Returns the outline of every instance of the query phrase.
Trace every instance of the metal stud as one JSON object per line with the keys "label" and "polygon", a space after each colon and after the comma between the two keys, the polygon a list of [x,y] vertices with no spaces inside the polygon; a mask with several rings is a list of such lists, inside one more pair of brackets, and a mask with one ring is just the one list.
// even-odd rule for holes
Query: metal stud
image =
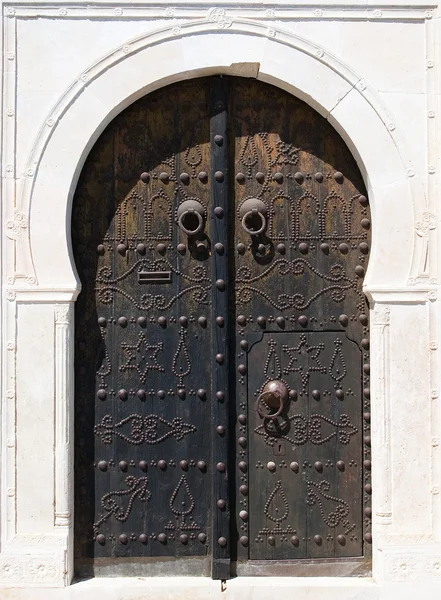
{"label": "metal stud", "polygon": [[185,244],[181,243],[180,242],[177,246],[177,251],[182,255],[186,253],[186,248]]}
{"label": "metal stud", "polygon": [[274,181],[275,181],[280,184],[283,183],[283,174],[280,172],[276,172],[273,177]]}
{"label": "metal stud", "polygon": [[186,534],[181,534],[179,537],[179,541],[183,544],[187,544],[188,542],[188,535]]}
{"label": "metal stud", "polygon": [[291,540],[292,545],[298,547],[300,543],[300,540],[298,536],[292,536],[290,542]]}
{"label": "metal stud", "polygon": [[337,541],[340,545],[344,546],[346,543],[346,539],[344,535],[341,534],[337,536]]}
{"label": "metal stud", "polygon": [[264,255],[266,252],[266,246],[264,244],[260,243],[259,245],[258,243],[257,251],[260,255]]}
{"label": "metal stud", "polygon": [[206,462],[202,460],[200,460],[199,462],[198,460],[197,466],[201,471],[205,471],[206,469]]}
{"label": "metal stud", "polygon": [[285,320],[283,316],[279,316],[276,318],[276,322],[279,327],[283,327],[285,324]]}
{"label": "metal stud", "polygon": [[158,541],[161,543],[165,544],[167,542],[167,538],[166,534],[162,533],[161,532],[158,536]]}
{"label": "metal stud", "polygon": [[161,172],[159,175],[159,180],[166,184],[170,183],[169,182],[169,174],[165,172]]}
{"label": "metal stud", "polygon": [[216,430],[217,434],[221,436],[225,435],[225,427],[221,425],[218,425],[216,428]]}
{"label": "metal stud", "polygon": [[119,464],[119,468],[122,470],[120,471],[126,472],[128,469],[128,463],[125,461],[120,461]]}
{"label": "metal stud", "polygon": [[246,472],[247,470],[247,463],[245,461],[241,461],[238,463],[238,467],[242,472]]}
{"label": "metal stud", "polygon": [[107,471],[108,465],[107,461],[103,460],[98,462],[98,468],[103,472]]}
{"label": "metal stud", "polygon": [[221,547],[225,547],[227,544],[227,539],[225,537],[222,537],[218,538],[218,543]]}
{"label": "metal stud", "polygon": [[247,439],[244,437],[239,437],[238,440],[238,444],[243,448],[245,448],[247,445]]}
{"label": "metal stud", "polygon": [[142,172],[140,176],[141,181],[143,181],[143,183],[148,184],[150,180],[150,176],[149,173],[145,172]]}
{"label": "metal stud", "polygon": [[362,325],[366,326],[368,323],[368,319],[367,315],[364,314],[360,314],[359,316],[359,320]]}
{"label": "metal stud", "polygon": [[136,250],[139,254],[144,255],[146,252],[146,248],[145,244],[141,243],[140,243],[136,245]]}
{"label": "metal stud", "polygon": [[98,320],[98,325],[102,327],[105,327],[107,325],[107,321],[105,317],[99,317]]}
{"label": "metal stud", "polygon": [[366,532],[364,536],[364,540],[368,543],[372,543],[372,534],[370,532]]}
{"label": "metal stud", "polygon": [[214,247],[215,251],[219,254],[223,254],[225,249],[223,244],[219,242],[220,243],[216,243]]}
{"label": "metal stud", "polygon": [[370,507],[366,507],[364,511],[366,517],[370,519],[371,517],[372,519],[372,508]]}
{"label": "metal stud", "polygon": [[224,472],[225,470],[225,464],[222,462],[218,462],[216,466],[216,469],[220,472]]}
{"label": "metal stud", "polygon": [[265,180],[265,176],[264,173],[260,172],[257,172],[255,176],[256,179],[259,183],[263,184]]}
{"label": "metal stud", "polygon": [[248,512],[244,510],[242,510],[241,512],[240,510],[239,516],[243,521],[247,521],[249,517]]}
{"label": "metal stud", "polygon": [[369,460],[364,460],[363,465],[366,470],[370,471],[371,469],[371,461]]}
{"label": "metal stud", "polygon": [[119,537],[119,539],[120,543],[125,544],[129,543],[128,542],[128,536],[125,534],[121,534]]}
{"label": "metal stud", "polygon": [[363,349],[368,350],[370,345],[369,340],[368,338],[363,338],[361,341],[361,345]]}
{"label": "metal stud", "polygon": [[207,325],[207,321],[206,317],[202,316],[201,315],[198,319],[198,322],[200,326],[205,328]]}
{"label": "metal stud", "polygon": [[258,316],[257,318],[257,322],[260,327],[264,327],[266,324],[266,320],[264,316]]}
{"label": "metal stud", "polygon": [[120,255],[124,256],[127,250],[127,246],[123,243],[121,243],[117,245],[117,250]]}
{"label": "metal stud", "polygon": [[347,243],[343,243],[339,244],[339,251],[343,254],[347,254],[349,251],[349,247]]}
{"label": "metal stud", "polygon": [[138,325],[144,328],[146,327],[147,323],[147,318],[143,316],[142,316],[137,319],[137,321]]}
{"label": "metal stud", "polygon": [[362,219],[360,223],[363,228],[368,230],[369,229],[371,224],[369,219]]}
{"label": "metal stud", "polygon": [[321,545],[322,543],[322,537],[319,535],[315,535],[313,539],[314,539],[314,541],[317,545]]}
{"label": "metal stud", "polygon": [[247,536],[241,536],[239,540],[242,545],[244,546],[248,546],[249,540]]}
{"label": "metal stud", "polygon": [[243,315],[239,315],[236,320],[239,325],[241,326],[245,326],[247,321],[245,316]]}
{"label": "metal stud", "polygon": [[158,245],[157,243],[156,249],[159,254],[165,254],[166,250],[167,250],[167,246],[163,243],[159,243]]}
{"label": "metal stud", "polygon": [[295,462],[291,462],[290,465],[291,470],[296,473],[299,472],[299,463]]}
{"label": "metal stud", "polygon": [[359,245],[359,249],[362,254],[367,254],[369,251],[369,247],[367,243],[363,242],[362,241]]}
{"label": "metal stud", "polygon": [[298,394],[296,390],[290,390],[288,395],[290,400],[293,401],[297,401],[298,397]]}
{"label": "metal stud", "polygon": [[371,445],[371,438],[369,435],[364,437],[364,442],[366,446],[370,447]]}
{"label": "metal stud", "polygon": [[216,171],[214,175],[216,181],[221,183],[222,182],[224,181],[224,173],[221,171]]}
{"label": "metal stud", "polygon": [[344,461],[340,460],[339,459],[336,463],[336,466],[339,471],[343,472],[345,469],[345,465]]}
{"label": "metal stud", "polygon": [[140,543],[145,544],[148,542],[148,536],[146,534],[142,533],[141,535],[140,533],[138,540],[139,538]]}
{"label": "metal stud", "polygon": [[363,206],[367,206],[368,204],[368,200],[365,195],[360,195],[358,199],[361,205]]}
{"label": "metal stud", "polygon": [[220,353],[216,354],[216,362],[219,364],[223,364],[225,359],[224,354]]}
{"label": "metal stud", "polygon": [[179,317],[179,322],[182,327],[187,327],[188,325],[188,320],[186,316],[183,316]]}
{"label": "metal stud", "polygon": [[329,244],[325,243],[322,243],[320,246],[320,248],[324,254],[329,254],[330,249]]}
{"label": "metal stud", "polygon": [[103,255],[105,251],[105,248],[103,244],[99,244],[97,247],[97,252],[99,255]]}
{"label": "metal stud", "polygon": [[321,473],[323,470],[323,465],[320,461],[316,461],[314,464],[314,469],[315,467],[316,471]]}
{"label": "metal stud", "polygon": [[206,399],[206,390],[201,388],[202,389],[198,389],[197,394],[197,396],[201,399]]}
{"label": "metal stud", "polygon": [[217,507],[222,510],[225,509],[226,505],[226,503],[224,499],[218,499],[216,503]]}
{"label": "metal stud", "polygon": [[207,537],[205,533],[199,533],[198,535],[198,539],[201,543],[205,543],[206,539],[206,537]]}
{"label": "metal stud", "polygon": [[141,400],[145,400],[146,396],[146,393],[144,389],[139,389],[136,394],[139,399]]}
{"label": "metal stud", "polygon": [[184,172],[180,174],[180,178],[181,182],[185,185],[189,185],[190,181],[190,176],[188,173]]}
{"label": "metal stud", "polygon": [[147,472],[148,468],[148,464],[147,461],[143,460],[142,459],[139,463],[139,467],[143,472]]}
{"label": "metal stud", "polygon": [[100,545],[104,545],[106,540],[105,536],[103,534],[99,534],[96,536],[96,540]]}
{"label": "metal stud", "polygon": [[315,180],[320,183],[322,182],[324,177],[322,173],[318,172],[314,175]]}
{"label": "metal stud", "polygon": [[363,367],[363,372],[367,375],[371,374],[370,373],[370,365],[368,364],[364,364]]}
{"label": "metal stud", "polygon": [[201,171],[198,175],[199,180],[203,183],[206,183],[208,180],[208,175],[205,171]]}
{"label": "metal stud", "polygon": [[273,461],[269,461],[267,464],[267,468],[270,472],[274,472],[276,469],[276,465]]}
{"label": "metal stud", "polygon": [[286,252],[286,245],[282,243],[279,243],[276,247],[276,249],[278,253],[284,255]]}
{"label": "metal stud", "polygon": [[242,243],[238,243],[236,248],[238,253],[242,255],[244,254],[246,250],[246,246]]}
{"label": "metal stud", "polygon": [[160,469],[164,471],[167,467],[167,464],[165,460],[161,459],[162,460],[159,460],[157,464]]}
{"label": "metal stud", "polygon": [[118,318],[118,324],[122,327],[126,327],[128,325],[128,321],[126,317],[122,317]]}
{"label": "metal stud", "polygon": [[294,174],[294,178],[297,183],[302,184],[304,180],[304,176],[301,172],[297,172]]}
{"label": "metal stud", "polygon": [[271,546],[275,546],[276,541],[275,537],[271,535],[272,536],[268,536],[267,540],[268,542]]}
{"label": "metal stud", "polygon": [[163,390],[159,390],[157,393],[157,394],[160,399],[164,399],[166,396],[166,392]]}
{"label": "metal stud", "polygon": [[369,412],[364,412],[363,414],[363,418],[365,422],[369,423],[371,419],[371,413]]}
{"label": "metal stud", "polygon": [[343,314],[339,316],[339,322],[343,327],[347,327],[349,322],[349,319],[347,315]]}
{"label": "metal stud", "polygon": [[361,265],[357,265],[354,270],[356,275],[359,277],[363,277],[365,272],[363,266]]}
{"label": "metal stud", "polygon": [[221,279],[217,279],[219,280],[216,280],[216,286],[219,291],[224,291],[225,289],[225,281]]}
{"label": "metal stud", "polygon": [[365,492],[370,495],[372,494],[372,485],[368,483],[364,487]]}
{"label": "metal stud", "polygon": [[218,391],[217,390],[216,395],[217,400],[222,401],[224,400],[225,396],[224,392],[222,391]]}
{"label": "metal stud", "polygon": [[236,174],[236,181],[240,184],[244,184],[246,180],[246,178],[244,174],[240,172]]}
{"label": "metal stud", "polygon": [[239,364],[238,366],[238,370],[241,375],[245,375],[247,372],[247,366],[244,364]]}
{"label": "metal stud", "polygon": [[127,400],[128,396],[128,394],[127,390],[123,389],[120,389],[118,392],[118,397],[122,400]]}
{"label": "metal stud", "polygon": [[299,244],[298,248],[300,252],[304,254],[308,253],[309,248],[307,243],[303,242]]}
{"label": "metal stud", "polygon": [[337,171],[338,172],[335,172],[333,176],[336,182],[339,183],[343,183],[344,177],[342,173]]}
{"label": "metal stud", "polygon": [[307,316],[303,315],[302,315],[298,317],[298,322],[302,327],[306,327],[308,324],[308,320]]}
{"label": "metal stud", "polygon": [[316,400],[320,400],[320,391],[318,390],[313,390],[311,394],[314,399]]}
{"label": "metal stud", "polygon": [[247,496],[248,494],[248,486],[246,485],[242,485],[239,487],[239,491],[242,495]]}
{"label": "metal stud", "polygon": [[186,394],[185,389],[178,389],[177,394],[180,399],[184,399],[186,398]]}
{"label": "metal stud", "polygon": [[217,318],[216,316],[216,323],[219,327],[223,327],[225,323],[225,321],[223,317],[222,316],[218,316]]}
{"label": "metal stud", "polygon": [[241,340],[240,345],[241,349],[247,351],[249,346],[249,345],[247,340]]}
{"label": "metal stud", "polygon": [[337,389],[335,392],[337,399],[342,400],[344,399],[344,391],[341,389]]}
{"label": "metal stud", "polygon": [[223,136],[218,134],[214,136],[214,141],[216,145],[221,146],[223,145],[224,140]]}
{"label": "metal stud", "polygon": [[157,320],[158,324],[162,327],[165,327],[167,325],[167,321],[166,317],[163,316],[159,316]]}

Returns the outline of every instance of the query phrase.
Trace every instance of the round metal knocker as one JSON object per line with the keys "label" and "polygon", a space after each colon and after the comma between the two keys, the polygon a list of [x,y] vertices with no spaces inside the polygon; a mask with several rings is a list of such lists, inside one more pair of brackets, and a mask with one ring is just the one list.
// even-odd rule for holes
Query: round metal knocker
{"label": "round metal knocker", "polygon": [[[288,390],[284,382],[279,380],[272,380],[267,383],[258,398],[256,410],[261,418],[266,419],[271,419],[273,420],[280,416],[288,399]],[[275,413],[269,414],[262,411],[261,404],[263,402],[271,409],[277,409]]]}
{"label": "round metal knocker", "polygon": [[240,208],[239,215],[241,218],[241,223],[244,230],[250,235],[255,236],[261,234],[265,231],[267,224],[266,216],[267,209],[265,204],[261,199],[251,198],[245,201]]}
{"label": "round metal knocker", "polygon": [[178,226],[187,236],[194,236],[203,231],[205,223],[205,211],[203,206],[196,200],[187,200],[180,205],[178,209]]}

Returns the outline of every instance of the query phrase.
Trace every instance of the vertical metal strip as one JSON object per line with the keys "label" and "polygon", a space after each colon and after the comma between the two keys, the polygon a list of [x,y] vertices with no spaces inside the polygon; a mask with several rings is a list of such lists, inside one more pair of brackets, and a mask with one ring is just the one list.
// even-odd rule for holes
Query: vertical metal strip
{"label": "vertical metal strip", "polygon": [[212,284],[212,326],[213,330],[212,377],[212,449],[213,483],[212,509],[213,513],[212,540],[212,579],[228,579],[230,574],[230,509],[228,499],[228,373],[229,367],[228,350],[228,171],[227,108],[227,80],[217,76],[213,81],[211,96],[210,138],[211,148],[211,179]]}

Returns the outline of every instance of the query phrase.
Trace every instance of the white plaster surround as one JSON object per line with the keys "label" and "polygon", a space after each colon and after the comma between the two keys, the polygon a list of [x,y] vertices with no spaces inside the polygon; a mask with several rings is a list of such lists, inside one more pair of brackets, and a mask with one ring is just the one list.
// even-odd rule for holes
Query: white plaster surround
{"label": "white plaster surround", "polygon": [[[3,21],[2,192],[2,289],[1,494],[0,589],[0,598],[31,599],[217,598],[263,599],[275,593],[281,598],[386,600],[441,597],[441,408],[440,404],[439,225],[441,81],[440,15],[435,4],[418,0],[377,3],[366,0],[253,2],[162,1],[28,2],[2,2]],[[73,304],[81,289],[71,255],[70,228],[71,204],[80,171],[94,142],[114,116],[141,96],[170,82],[217,73],[256,77],[299,96],[330,121],[353,152],[366,182],[372,210],[373,247],[364,287],[371,306],[373,505],[373,578],[244,578],[228,581],[222,593],[219,582],[201,578],[135,579],[95,579],[70,585],[73,573]]]}

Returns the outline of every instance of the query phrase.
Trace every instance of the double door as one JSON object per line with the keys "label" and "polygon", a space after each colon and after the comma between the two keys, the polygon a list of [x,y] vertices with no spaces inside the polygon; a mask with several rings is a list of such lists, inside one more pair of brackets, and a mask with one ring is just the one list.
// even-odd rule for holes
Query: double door
{"label": "double door", "polygon": [[131,105],[110,124],[89,155],[76,190],[72,221],[73,246],[82,288],[76,307],[76,401],[75,516],[77,570],[81,574],[204,574],[224,580],[232,573],[286,573],[296,565],[328,565],[332,574],[337,559],[362,559],[370,554],[369,330],[367,305],[361,288],[370,250],[370,216],[361,176],[347,148],[328,122],[299,100],[267,84],[238,78],[214,77],[180,83],[160,90]]}

